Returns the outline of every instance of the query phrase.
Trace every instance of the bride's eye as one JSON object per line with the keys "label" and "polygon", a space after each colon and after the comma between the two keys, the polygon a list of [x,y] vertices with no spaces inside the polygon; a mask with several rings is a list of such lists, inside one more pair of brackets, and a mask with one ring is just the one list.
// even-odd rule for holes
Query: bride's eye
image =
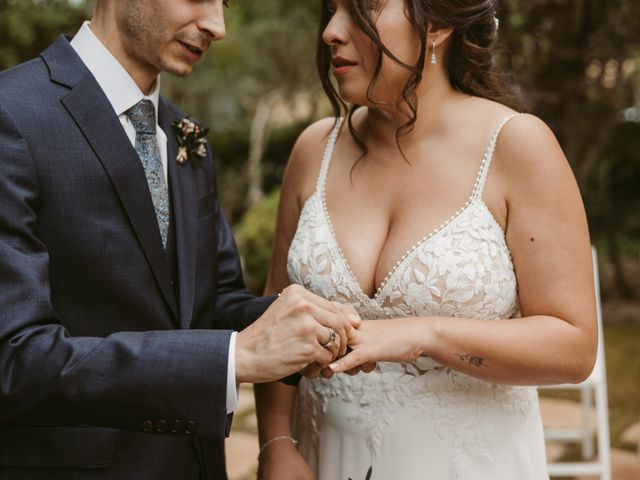
{"label": "bride's eye", "polygon": [[325,5],[327,12],[329,16],[333,16],[335,14],[336,10],[335,1],[329,0],[325,2]]}

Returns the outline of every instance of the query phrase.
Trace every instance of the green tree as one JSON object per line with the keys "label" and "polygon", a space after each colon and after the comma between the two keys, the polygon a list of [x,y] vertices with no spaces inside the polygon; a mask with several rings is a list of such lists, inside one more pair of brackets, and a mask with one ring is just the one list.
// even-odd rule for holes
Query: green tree
{"label": "green tree", "polygon": [[89,14],[88,1],[81,1],[71,2],[67,0],[0,0],[0,32],[2,32],[2,42],[0,42],[0,71],[37,56],[45,49],[62,33],[74,34]]}
{"label": "green tree", "polygon": [[[230,196],[247,208],[261,198],[264,187],[264,157],[273,127],[287,126],[300,121],[309,123],[316,115],[315,107],[321,95],[315,72],[314,56],[318,6],[316,2],[292,2],[288,0],[271,0],[265,3],[252,0],[234,0],[227,12],[227,36],[224,41],[212,45],[212,50],[191,77],[185,80],[167,80],[167,92],[201,118],[210,122],[215,145],[228,145],[228,137],[241,137],[246,149],[240,158],[220,158],[226,152],[220,152],[219,161],[223,164],[236,163],[225,171],[234,173],[224,178]],[[287,154],[275,160],[275,168],[280,167],[286,160]]]}
{"label": "green tree", "polygon": [[[503,0],[500,14],[503,20],[501,34],[519,83],[530,100],[534,111],[551,125],[566,153],[585,197],[594,237],[603,239],[616,270],[615,276],[619,294],[629,298],[632,292],[619,257],[621,235],[631,233],[632,213],[619,204],[622,196],[614,194],[613,184],[626,189],[625,198],[633,197],[637,201],[639,193],[637,187],[613,178],[619,170],[620,161],[613,152],[620,152],[621,137],[614,133],[620,128],[622,111],[640,106],[640,39],[636,22],[640,15],[640,2],[633,0],[614,0],[607,2],[596,0],[535,0]],[[607,211],[607,222],[597,217]],[[630,163],[630,169],[637,168],[637,164]]]}

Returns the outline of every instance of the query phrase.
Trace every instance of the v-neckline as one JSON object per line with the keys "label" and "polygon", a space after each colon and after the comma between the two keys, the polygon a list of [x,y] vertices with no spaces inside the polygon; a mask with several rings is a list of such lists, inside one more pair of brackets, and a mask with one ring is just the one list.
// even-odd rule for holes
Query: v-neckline
{"label": "v-neckline", "polygon": [[383,297],[384,291],[401,269],[405,261],[407,261],[417,249],[442,232],[456,221],[474,202],[473,195],[468,200],[466,204],[462,207],[453,215],[438,227],[423,237],[405,252],[396,262],[379,285],[372,296],[366,293],[354,273],[338,241],[326,204],[324,192],[320,192],[320,200],[322,213],[330,234],[331,246],[337,254],[349,276],[350,282],[356,287],[358,296],[370,303],[379,304],[379,299]]}
{"label": "v-neckline", "polygon": [[488,169],[499,133],[508,120],[517,114],[505,117],[494,133],[486,150],[474,183],[474,187],[465,204],[439,226],[425,235],[414,244],[398,259],[377,288],[372,296],[366,293],[354,273],[338,241],[328,209],[326,197],[326,181],[333,152],[341,125],[338,121],[333,133],[329,138],[316,190],[319,195],[323,217],[328,227],[332,246],[340,259],[351,280],[362,300],[378,305],[384,291],[409,257],[421,246],[452,224],[476,201],[482,202],[481,197]]}

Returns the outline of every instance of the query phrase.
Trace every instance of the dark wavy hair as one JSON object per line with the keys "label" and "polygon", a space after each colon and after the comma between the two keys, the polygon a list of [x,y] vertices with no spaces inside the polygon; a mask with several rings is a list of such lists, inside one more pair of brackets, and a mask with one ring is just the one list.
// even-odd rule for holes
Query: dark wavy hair
{"label": "dark wavy hair", "polygon": [[[497,39],[496,12],[497,0],[404,0],[406,16],[411,23],[420,41],[420,53],[416,65],[409,65],[402,62],[390,52],[380,39],[370,7],[372,0],[350,0],[349,9],[353,20],[370,39],[377,48],[377,57],[374,72],[366,93],[369,101],[376,105],[372,95],[385,55],[408,70],[410,74],[397,105],[406,104],[410,113],[406,122],[396,130],[396,141],[401,152],[400,136],[411,131],[417,119],[418,101],[416,90],[421,81],[427,54],[427,29],[430,22],[434,30],[453,27],[444,59],[450,83],[457,91],[496,101],[521,111],[523,106],[506,74],[498,68],[495,58]],[[324,90],[332,106],[336,117],[347,116],[349,130],[365,156],[367,149],[363,139],[353,124],[353,114],[361,105],[348,106],[340,96],[330,78],[331,64],[331,48],[322,40],[322,35],[332,16],[326,0],[321,0],[321,21],[317,44],[316,62]],[[385,0],[375,0],[381,3]]]}

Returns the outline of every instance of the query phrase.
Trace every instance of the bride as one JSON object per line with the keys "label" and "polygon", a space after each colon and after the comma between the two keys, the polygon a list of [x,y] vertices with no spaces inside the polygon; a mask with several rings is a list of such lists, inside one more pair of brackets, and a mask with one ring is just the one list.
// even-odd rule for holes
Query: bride
{"label": "bride", "polygon": [[[261,447],[259,474],[263,480],[363,480],[371,467],[373,480],[539,480],[548,478],[536,385],[582,381],[594,363],[597,336],[588,230],[579,191],[566,159],[550,130],[536,117],[517,113],[517,99],[494,66],[492,51],[496,38],[495,2],[488,0],[330,0],[323,2],[318,64],[325,90],[336,110],[336,118],[319,121],[301,134],[292,153],[284,179],[273,258],[266,291],[274,293],[295,282],[324,297],[353,306],[364,320],[349,340],[350,352],[329,366],[314,365],[316,380],[303,379],[297,388],[277,383],[256,386]],[[344,375],[372,368],[370,374]]]}

